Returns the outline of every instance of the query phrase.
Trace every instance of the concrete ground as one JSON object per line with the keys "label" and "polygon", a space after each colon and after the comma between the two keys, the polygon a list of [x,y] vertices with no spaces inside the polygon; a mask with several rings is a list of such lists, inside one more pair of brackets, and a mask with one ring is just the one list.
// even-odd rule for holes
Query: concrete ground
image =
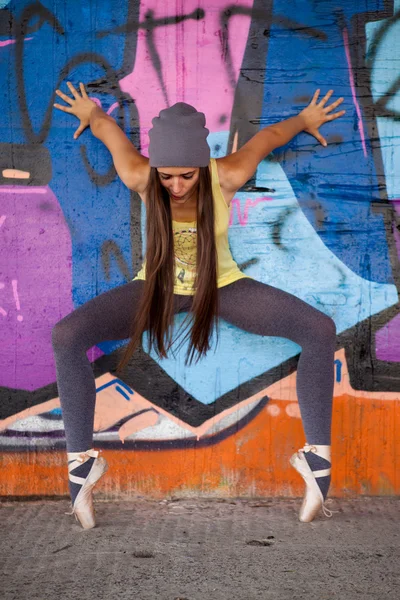
{"label": "concrete ground", "polygon": [[63,514],[71,508],[68,500],[19,502],[2,501],[0,505],[0,600],[90,599],[147,600],[251,600],[256,599],[307,600],[400,599],[400,498],[328,499],[327,508],[338,511],[329,519],[322,514],[309,524],[299,522],[297,516],[302,499],[225,500],[215,499],[180,499],[165,501],[102,501],[95,497],[97,527],[84,531],[72,516]]}

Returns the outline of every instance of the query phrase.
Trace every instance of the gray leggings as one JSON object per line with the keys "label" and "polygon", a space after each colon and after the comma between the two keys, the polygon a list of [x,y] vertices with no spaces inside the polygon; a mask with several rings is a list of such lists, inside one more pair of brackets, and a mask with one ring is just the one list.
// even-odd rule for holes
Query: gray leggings
{"label": "gray leggings", "polygon": [[[336,326],[331,318],[294,295],[272,286],[249,278],[244,278],[226,286],[219,288],[220,316],[228,322],[246,331],[263,336],[276,336],[286,338],[301,346],[301,352],[297,368],[297,393],[306,441],[311,444],[330,445],[333,390],[334,380],[334,354],[336,342]],[[100,294],[79,307],[59,321],[52,329],[52,342],[55,356],[58,391],[60,399],[68,452],[84,451],[93,447],[93,433],[96,387],[91,364],[86,354],[87,350],[100,342],[128,339],[133,308],[138,302],[145,282],[136,279]],[[193,296],[174,295],[174,313],[189,311]]]}

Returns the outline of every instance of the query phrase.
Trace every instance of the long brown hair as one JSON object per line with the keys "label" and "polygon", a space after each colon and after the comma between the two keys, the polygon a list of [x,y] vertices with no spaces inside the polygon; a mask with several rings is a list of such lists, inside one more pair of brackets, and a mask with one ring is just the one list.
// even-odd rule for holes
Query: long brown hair
{"label": "long brown hair", "polygon": [[[142,340],[143,333],[148,329],[148,353],[156,340],[157,345],[156,352],[159,357],[165,358],[174,341],[171,339],[174,320],[173,302],[174,274],[174,241],[171,210],[168,192],[160,181],[156,167],[151,167],[146,196],[146,277],[141,298],[135,309],[130,328],[130,340],[120,361],[117,366],[117,371],[124,369]],[[198,354],[196,362],[210,349],[210,338],[214,324],[218,325],[219,308],[217,282],[217,256],[214,229],[214,207],[211,178],[209,167],[200,167],[198,185],[197,222],[197,248],[195,290],[191,309],[183,323],[192,315],[193,326],[181,343],[185,341],[190,333],[190,342],[185,362],[191,364],[196,350]],[[165,341],[168,345],[165,350]]]}

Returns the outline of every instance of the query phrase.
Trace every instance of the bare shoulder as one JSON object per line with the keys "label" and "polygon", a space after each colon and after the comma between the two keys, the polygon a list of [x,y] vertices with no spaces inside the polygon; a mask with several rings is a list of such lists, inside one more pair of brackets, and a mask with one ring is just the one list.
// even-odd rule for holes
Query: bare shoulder
{"label": "bare shoulder", "polygon": [[257,170],[259,163],[267,157],[273,150],[281,145],[281,139],[276,128],[273,126],[262,129],[258,132],[238,150],[224,157],[217,160],[218,168],[218,172],[221,172],[221,186],[232,192],[241,188],[253,177]]}
{"label": "bare shoulder", "polygon": [[219,181],[222,192],[232,198],[236,192],[244,185],[249,178],[247,178],[242,168],[235,155],[235,153],[216,159],[216,163]]}

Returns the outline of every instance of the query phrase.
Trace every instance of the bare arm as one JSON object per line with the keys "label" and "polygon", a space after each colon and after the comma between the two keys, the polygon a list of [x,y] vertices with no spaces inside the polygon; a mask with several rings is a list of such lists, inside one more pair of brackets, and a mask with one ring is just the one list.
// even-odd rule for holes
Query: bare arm
{"label": "bare arm", "polygon": [[150,170],[148,158],[140,154],[113,118],[107,114],[92,100],[88,96],[83,83],[80,83],[80,95],[71,82],[66,82],[73,98],[65,94],[60,90],[56,90],[56,94],[62,98],[70,106],[65,106],[55,103],[55,107],[63,111],[74,115],[80,120],[80,124],[74,135],[75,140],[89,125],[94,136],[101,140],[111,153],[116,170],[123,183],[129,188],[139,192],[146,186]]}
{"label": "bare arm", "polygon": [[231,186],[230,192],[236,191],[242,187],[253,176],[257,169],[259,163],[263,160],[275,149],[285,144],[297,134],[304,129],[304,125],[303,118],[299,115],[264,128],[259,131],[237,151],[220,159],[222,170],[225,174],[224,180],[226,185]]}
{"label": "bare arm", "polygon": [[281,121],[269,127],[276,133],[277,145],[276,147],[284,146],[286,144],[294,137],[305,129],[306,125],[305,120],[301,113],[297,115]]}
{"label": "bare arm", "polygon": [[271,152],[280,145],[280,138],[274,126],[269,126],[262,129],[257,133],[237,151],[222,158],[218,159],[223,177],[223,185],[228,192],[233,193],[240,189],[254,174],[257,169],[258,164]]}
{"label": "bare arm", "polygon": [[94,136],[101,140],[111,153],[115,168],[119,176],[125,185],[130,189],[139,191],[148,177],[149,171],[148,163],[149,159],[141,154],[135,147],[113,118],[105,113],[100,107],[96,106],[90,113],[90,127]]}
{"label": "bare arm", "polygon": [[226,186],[231,186],[231,192],[240,189],[254,174],[259,163],[264,159],[276,148],[286,144],[299,133],[304,131],[314,136],[325,147],[327,143],[317,129],[324,123],[335,119],[343,115],[346,111],[340,111],[328,116],[328,113],[342,102],[344,98],[340,98],[330,105],[324,107],[334,90],[329,90],[317,105],[319,88],[315,93],[310,104],[297,115],[264,128],[258,132],[245,144],[237,151],[219,160],[225,175]]}

